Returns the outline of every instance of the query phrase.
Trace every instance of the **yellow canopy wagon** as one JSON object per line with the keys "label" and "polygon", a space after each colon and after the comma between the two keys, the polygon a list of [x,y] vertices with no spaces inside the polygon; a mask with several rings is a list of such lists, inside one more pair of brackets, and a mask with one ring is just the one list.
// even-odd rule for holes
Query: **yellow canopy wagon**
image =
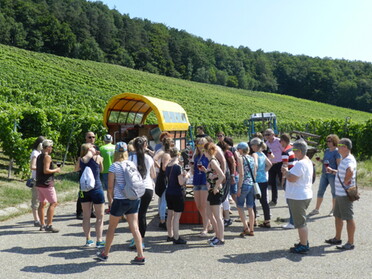
{"label": "yellow canopy wagon", "polygon": [[[166,131],[172,134],[176,145],[180,150],[186,148],[187,137],[187,133],[190,126],[185,110],[178,104],[173,102],[160,99],[132,93],[122,93],[111,98],[106,106],[103,117],[103,123],[113,137],[115,142],[120,141],[128,142],[138,136],[144,135],[148,137],[150,145],[154,146],[158,141],[159,136],[161,132]],[[150,112],[154,112],[157,120],[157,124],[144,124]]]}

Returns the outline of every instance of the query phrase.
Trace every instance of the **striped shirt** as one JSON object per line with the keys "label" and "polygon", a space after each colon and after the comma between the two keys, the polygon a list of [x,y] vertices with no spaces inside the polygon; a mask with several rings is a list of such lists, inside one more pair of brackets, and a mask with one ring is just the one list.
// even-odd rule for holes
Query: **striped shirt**
{"label": "striped shirt", "polygon": [[353,155],[349,153],[349,155],[342,159],[339,166],[338,167],[338,171],[335,180],[335,192],[336,196],[347,196],[346,192],[345,191],[340,182],[340,178],[343,184],[344,183],[345,175],[346,175],[346,171],[350,166],[353,170],[353,173],[350,185],[343,185],[348,188],[355,185],[356,170],[357,164],[355,159]]}
{"label": "striped shirt", "polygon": [[114,199],[126,199],[119,185],[125,185],[124,172],[122,167],[122,163],[123,165],[125,161],[121,162],[115,162],[111,165],[109,169],[109,173],[113,173],[115,174],[114,191]]}
{"label": "striped shirt", "polygon": [[281,157],[282,159],[282,163],[287,165],[289,170],[293,167],[298,160],[295,158],[295,154],[294,153],[291,145],[288,145],[284,150],[282,153]]}

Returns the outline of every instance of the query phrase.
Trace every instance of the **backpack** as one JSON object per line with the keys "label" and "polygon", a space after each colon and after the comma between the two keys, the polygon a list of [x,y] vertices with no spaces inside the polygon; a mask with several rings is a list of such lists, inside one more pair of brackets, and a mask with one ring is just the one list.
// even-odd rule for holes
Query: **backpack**
{"label": "backpack", "polygon": [[86,166],[81,176],[80,181],[80,187],[81,191],[86,192],[90,191],[91,190],[95,187],[95,179],[92,170],[89,166]]}
{"label": "backpack", "polygon": [[145,191],[145,185],[144,180],[138,170],[136,165],[131,161],[127,161],[121,164],[122,170],[123,168],[125,184],[121,189],[123,193],[126,198],[132,200],[136,200],[140,198],[144,195]]}

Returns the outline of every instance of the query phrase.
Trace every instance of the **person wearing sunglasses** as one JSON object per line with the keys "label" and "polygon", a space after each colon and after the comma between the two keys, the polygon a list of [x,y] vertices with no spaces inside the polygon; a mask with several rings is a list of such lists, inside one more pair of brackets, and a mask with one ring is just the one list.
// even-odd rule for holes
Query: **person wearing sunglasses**
{"label": "person wearing sunglasses", "polygon": [[330,185],[332,197],[332,208],[329,214],[330,216],[334,216],[333,215],[335,200],[335,174],[325,171],[328,166],[333,169],[337,169],[339,164],[341,160],[341,156],[338,151],[337,145],[339,142],[339,138],[336,134],[331,134],[326,137],[326,141],[327,147],[324,152],[324,156],[323,160],[319,159],[322,163],[322,172],[321,176],[318,190],[317,195],[317,200],[315,209],[310,212],[309,215],[310,216],[316,215],[320,213],[319,210],[321,205],[323,201],[324,194],[329,184]]}

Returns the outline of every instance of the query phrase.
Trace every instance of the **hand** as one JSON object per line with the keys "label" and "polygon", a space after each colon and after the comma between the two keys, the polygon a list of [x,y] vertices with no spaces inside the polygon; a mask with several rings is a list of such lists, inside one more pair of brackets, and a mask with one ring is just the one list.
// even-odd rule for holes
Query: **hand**
{"label": "hand", "polygon": [[235,177],[233,176],[231,176],[231,184],[235,184],[236,182],[235,181]]}
{"label": "hand", "polygon": [[198,166],[199,171],[206,172],[207,169],[203,166],[199,167]]}
{"label": "hand", "polygon": [[288,167],[284,166],[282,166],[281,171],[284,176],[288,171]]}
{"label": "hand", "polygon": [[60,173],[61,172],[61,168],[59,167],[56,168],[56,173]]}

